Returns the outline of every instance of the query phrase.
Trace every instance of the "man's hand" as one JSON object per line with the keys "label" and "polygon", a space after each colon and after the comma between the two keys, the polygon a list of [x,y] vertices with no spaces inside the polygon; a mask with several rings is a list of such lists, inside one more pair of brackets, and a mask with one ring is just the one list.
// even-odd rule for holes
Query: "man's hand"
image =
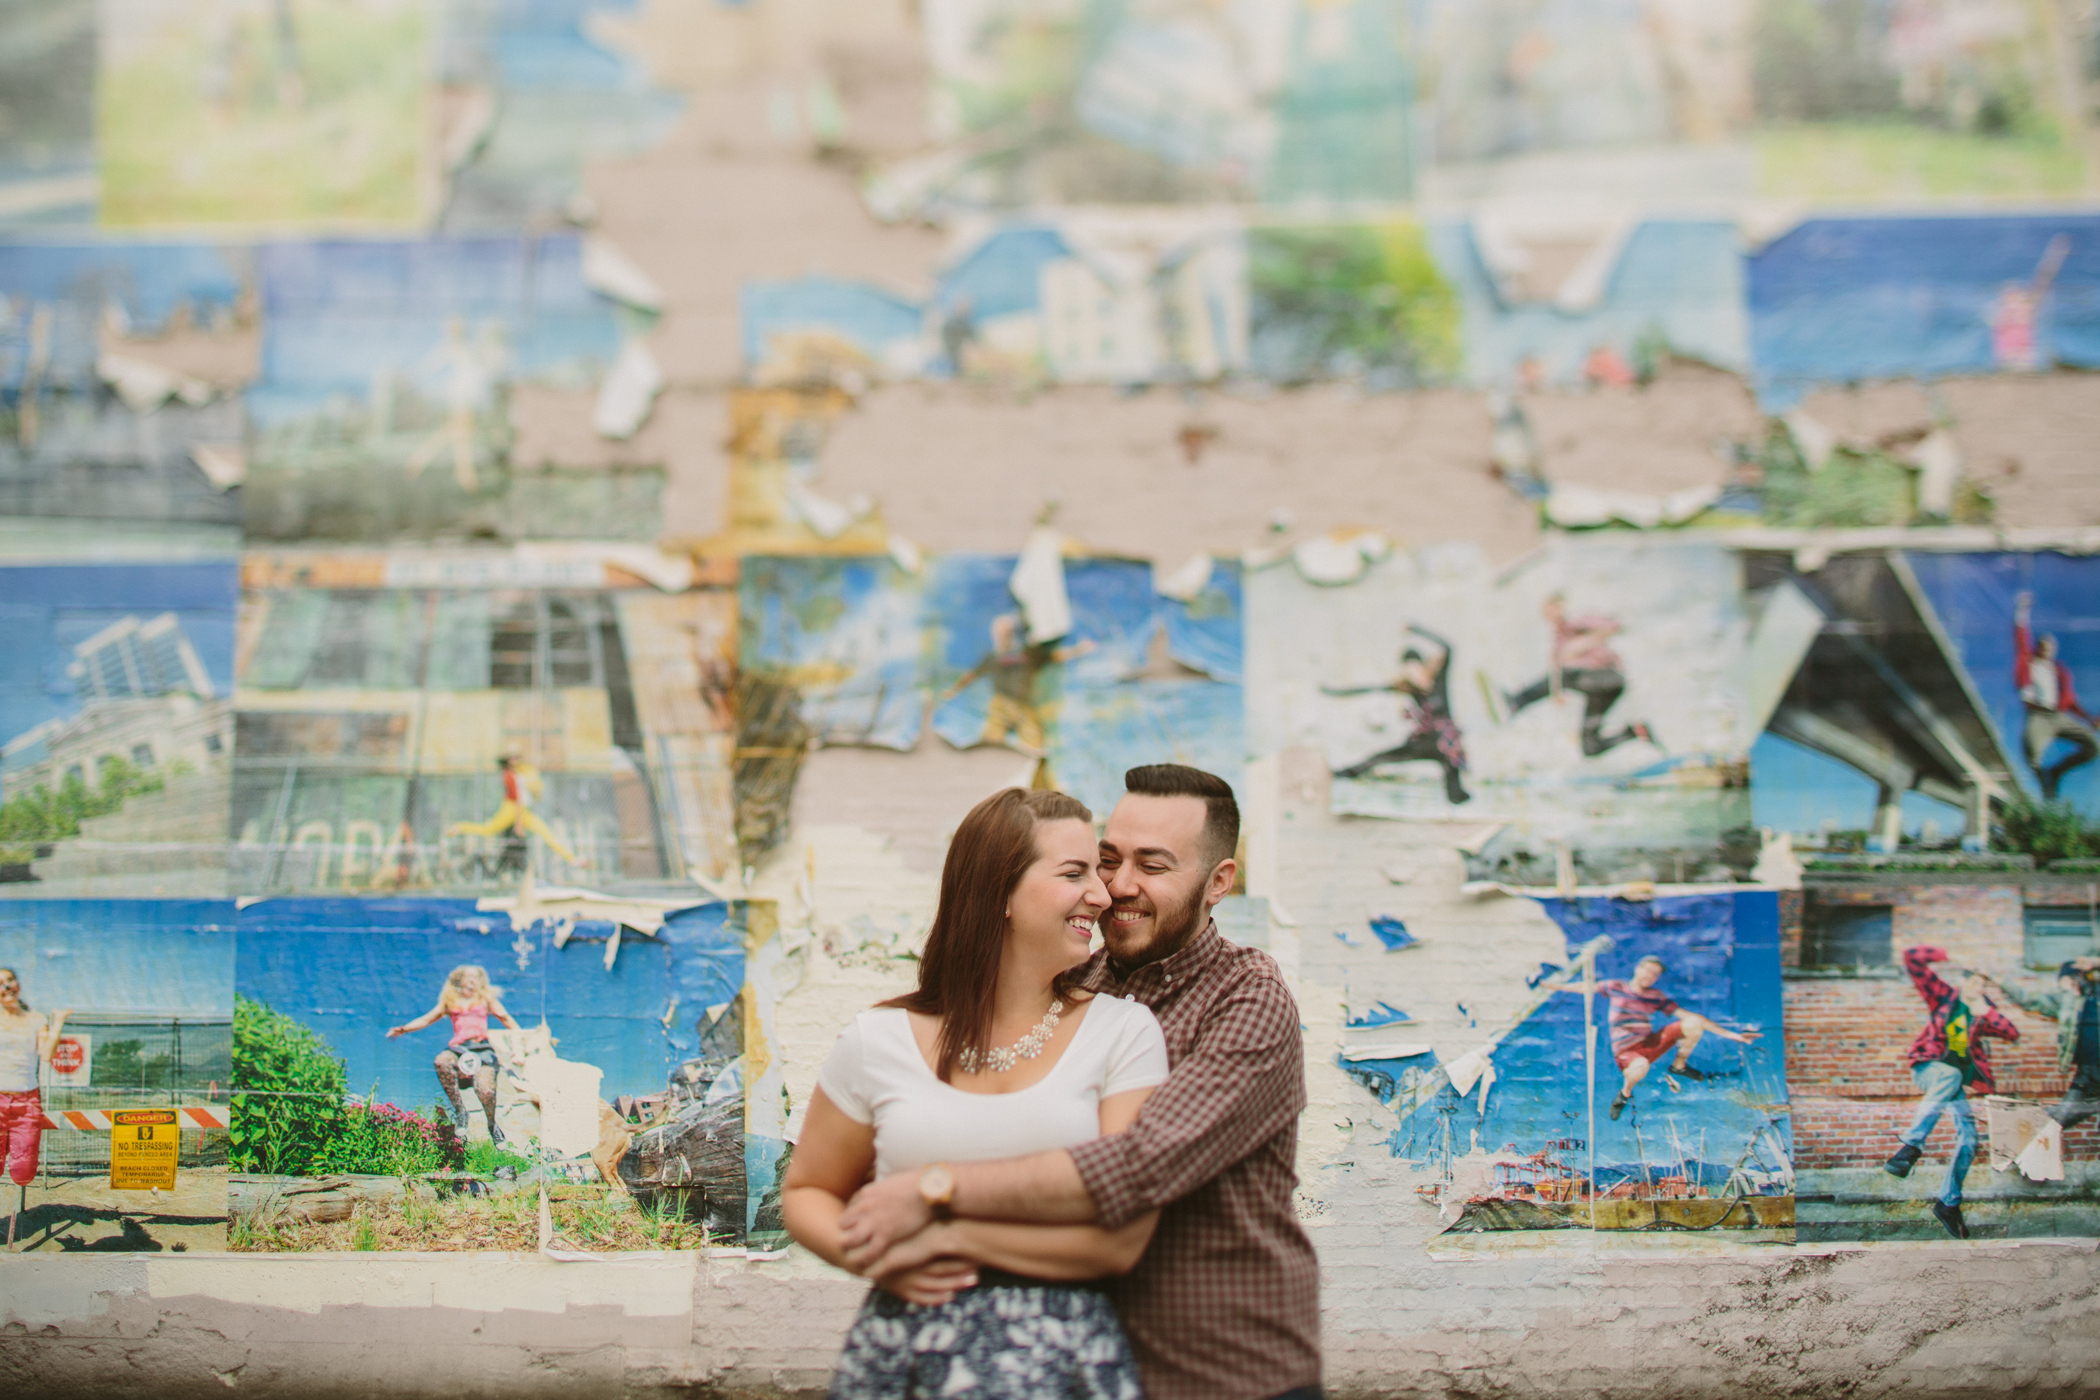
{"label": "man's hand", "polygon": [[953,1226],[945,1222],[935,1222],[892,1246],[863,1271],[869,1278],[884,1279],[896,1274],[914,1271],[940,1260],[958,1258]]}
{"label": "man's hand", "polygon": [[850,1268],[859,1273],[869,1273],[868,1267],[900,1243],[924,1229],[933,1219],[932,1208],[919,1194],[917,1172],[899,1172],[861,1187],[839,1218],[840,1239]]}
{"label": "man's hand", "polygon": [[878,1276],[878,1286],[906,1302],[923,1306],[937,1306],[951,1300],[958,1292],[977,1285],[977,1267],[968,1260],[950,1257],[938,1259],[907,1269],[890,1272]]}

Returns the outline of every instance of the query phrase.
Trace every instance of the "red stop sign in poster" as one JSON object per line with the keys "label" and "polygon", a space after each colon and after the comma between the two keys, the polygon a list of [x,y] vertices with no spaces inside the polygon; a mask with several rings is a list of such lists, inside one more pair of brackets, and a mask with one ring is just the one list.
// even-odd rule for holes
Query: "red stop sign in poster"
{"label": "red stop sign in poster", "polygon": [[78,1039],[71,1037],[61,1037],[54,1045],[51,1061],[53,1070],[60,1074],[74,1074],[82,1067],[85,1057],[85,1048]]}

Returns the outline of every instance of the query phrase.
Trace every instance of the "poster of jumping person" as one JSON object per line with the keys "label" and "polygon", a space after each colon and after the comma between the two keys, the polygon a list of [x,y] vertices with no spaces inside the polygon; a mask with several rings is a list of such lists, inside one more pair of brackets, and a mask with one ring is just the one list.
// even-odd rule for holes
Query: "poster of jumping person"
{"label": "poster of jumping person", "polygon": [[[1332,776],[1328,805],[1336,814],[1408,820],[1501,822],[1497,835],[1467,860],[1471,877],[1524,888],[1557,887],[1565,860],[1583,886],[1642,879],[1696,884],[1744,876],[1756,855],[1728,834],[1748,827],[1748,699],[1743,654],[1750,631],[1734,561],[1726,550],[1697,540],[1564,538],[1500,567],[1470,544],[1391,552],[1342,582],[1289,556],[1248,576],[1248,674],[1265,678],[1249,694],[1250,750],[1318,749]],[[1655,713],[1671,717],[1662,731],[1644,721]]]}

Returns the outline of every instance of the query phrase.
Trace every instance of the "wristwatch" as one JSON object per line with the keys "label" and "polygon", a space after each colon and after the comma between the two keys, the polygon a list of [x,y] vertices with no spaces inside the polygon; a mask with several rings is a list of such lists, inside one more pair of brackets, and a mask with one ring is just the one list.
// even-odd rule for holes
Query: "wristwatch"
{"label": "wristwatch", "polygon": [[942,1161],[923,1168],[918,1179],[918,1192],[936,1219],[947,1220],[952,1214],[952,1204],[956,1183],[949,1165]]}

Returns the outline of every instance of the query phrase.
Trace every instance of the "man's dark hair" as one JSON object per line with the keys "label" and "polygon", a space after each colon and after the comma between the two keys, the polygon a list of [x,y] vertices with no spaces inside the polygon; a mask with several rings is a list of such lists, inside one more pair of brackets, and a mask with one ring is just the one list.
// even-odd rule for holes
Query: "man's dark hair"
{"label": "man's dark hair", "polygon": [[1126,791],[1131,794],[1161,797],[1196,797],[1205,803],[1206,819],[1203,831],[1210,868],[1236,855],[1240,826],[1239,809],[1230,785],[1222,778],[1199,769],[1179,764],[1157,764],[1135,767],[1125,772]]}

